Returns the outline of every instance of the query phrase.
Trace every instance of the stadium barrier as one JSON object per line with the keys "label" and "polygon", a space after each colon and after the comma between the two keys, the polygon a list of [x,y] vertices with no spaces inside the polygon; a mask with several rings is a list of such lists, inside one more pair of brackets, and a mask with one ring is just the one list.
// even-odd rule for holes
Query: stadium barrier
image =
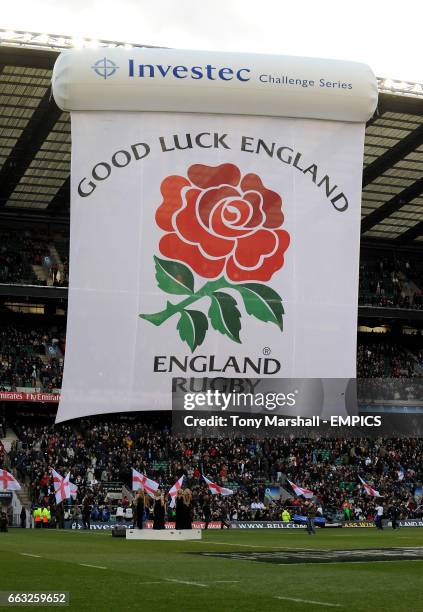
{"label": "stadium barrier", "polygon": [[[306,521],[291,521],[287,522],[279,521],[231,521],[230,526],[234,529],[306,529]],[[315,521],[316,526],[328,528],[375,528],[374,521],[356,521],[327,523],[322,521]],[[132,522],[125,523],[94,521],[90,523],[90,530],[132,529],[135,527]],[[398,521],[399,527],[423,527],[423,519],[408,519]],[[78,520],[77,521],[65,520],[65,528],[76,530],[84,529],[82,521]],[[195,529],[205,529],[205,521],[193,521],[192,526]],[[208,529],[221,529],[221,521],[211,521],[208,526]],[[175,529],[175,522],[165,522],[165,529]],[[152,521],[147,521],[143,528],[152,529]],[[383,523],[384,527],[391,527],[391,521],[385,520]]]}
{"label": "stadium barrier", "polygon": [[[287,522],[279,521],[231,521],[231,528],[242,529],[306,529],[306,517],[296,518],[293,520]],[[333,523],[327,523],[322,517],[315,519],[314,524],[319,527],[341,528],[343,524],[339,522]]]}
{"label": "stadium barrier", "polygon": [[[423,527],[423,519],[407,519],[405,520],[400,520],[399,522],[399,526],[402,527]],[[391,526],[391,522],[389,522],[388,525]]]}
{"label": "stadium barrier", "polygon": [[[349,528],[375,528],[375,523],[372,521],[366,520],[368,521],[353,521],[345,522],[344,527]],[[399,527],[423,527],[423,519],[408,519],[404,520],[399,520],[398,523]],[[382,522],[384,527],[391,527],[392,525],[391,520],[383,520]]]}
{"label": "stadium barrier", "polygon": [[[90,522],[90,530],[111,530],[115,528],[134,529],[135,527],[132,522],[125,523],[94,521]],[[84,529],[83,523],[79,520],[75,521],[65,521],[65,529],[72,529],[77,530]],[[192,526],[193,529],[205,529],[205,521],[193,521]],[[208,526],[209,529],[221,529],[221,521],[211,521]],[[175,522],[165,522],[165,529],[175,529]],[[151,529],[154,522],[149,520],[144,523],[144,528]]]}

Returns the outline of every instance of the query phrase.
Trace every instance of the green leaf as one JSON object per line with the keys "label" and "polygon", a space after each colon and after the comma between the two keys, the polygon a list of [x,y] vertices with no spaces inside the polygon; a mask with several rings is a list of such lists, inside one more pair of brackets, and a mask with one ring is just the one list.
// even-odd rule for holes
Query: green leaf
{"label": "green leaf", "polygon": [[282,331],[283,327],[282,316],[284,312],[281,298],[276,291],[264,285],[257,283],[250,283],[233,286],[240,292],[242,296],[247,313],[265,322],[274,322]]}
{"label": "green leaf", "polygon": [[202,312],[194,310],[184,310],[181,314],[177,327],[181,340],[187,342],[192,352],[203,342],[208,328],[208,321],[206,316]]}
{"label": "green leaf", "polygon": [[181,295],[192,294],[194,289],[194,278],[192,273],[188,267],[181,263],[169,260],[164,260],[154,256],[157,283],[159,288],[168,293]]}
{"label": "green leaf", "polygon": [[236,300],[231,296],[223,292],[215,291],[211,297],[211,305],[208,312],[212,326],[216,330],[226,335],[234,341],[240,342],[239,334],[241,327],[240,318],[241,316],[237,306]]}

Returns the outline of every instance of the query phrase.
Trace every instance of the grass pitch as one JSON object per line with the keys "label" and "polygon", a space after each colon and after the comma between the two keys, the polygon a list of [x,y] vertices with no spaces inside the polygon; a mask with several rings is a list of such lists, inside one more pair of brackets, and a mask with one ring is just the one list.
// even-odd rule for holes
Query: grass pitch
{"label": "grass pitch", "polygon": [[[316,536],[309,536],[302,530],[212,530],[204,532],[202,542],[156,542],[130,541],[112,537],[110,532],[97,532],[14,529],[5,534],[0,533],[0,591],[70,591],[70,609],[81,611],[121,611],[127,609],[139,610],[187,612],[266,612],[272,610],[291,612],[332,610],[400,612],[423,612],[423,529],[404,528],[399,531],[367,529],[318,530]],[[406,560],[357,561],[358,550],[371,549],[374,555],[380,549],[419,549],[408,553],[417,557]],[[343,552],[344,562],[338,562],[336,551],[351,551],[351,559]]]}

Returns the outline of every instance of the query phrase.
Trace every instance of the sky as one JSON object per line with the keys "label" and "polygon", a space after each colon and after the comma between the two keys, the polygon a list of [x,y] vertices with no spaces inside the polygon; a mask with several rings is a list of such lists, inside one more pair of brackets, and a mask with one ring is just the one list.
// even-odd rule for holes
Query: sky
{"label": "sky", "polygon": [[348,2],[340,0],[206,0],[1,0],[0,28],[119,41],[179,48],[294,55],[353,60],[368,63],[377,76],[423,82],[423,74],[421,25],[423,21],[423,0],[355,0]]}

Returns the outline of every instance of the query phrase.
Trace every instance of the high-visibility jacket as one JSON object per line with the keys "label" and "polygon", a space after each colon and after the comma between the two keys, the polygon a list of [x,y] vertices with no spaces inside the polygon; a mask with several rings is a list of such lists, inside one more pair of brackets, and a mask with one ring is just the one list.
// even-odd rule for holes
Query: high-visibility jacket
{"label": "high-visibility jacket", "polygon": [[51,518],[51,514],[49,510],[47,508],[43,508],[41,515],[42,517],[42,521],[43,523],[47,523],[49,522]]}
{"label": "high-visibility jacket", "polygon": [[41,507],[38,507],[34,509],[33,514],[34,522],[37,523],[41,521],[42,519],[42,511]]}
{"label": "high-visibility jacket", "polygon": [[289,512],[290,511],[284,510],[282,513],[282,521],[287,522],[291,520],[291,516]]}

